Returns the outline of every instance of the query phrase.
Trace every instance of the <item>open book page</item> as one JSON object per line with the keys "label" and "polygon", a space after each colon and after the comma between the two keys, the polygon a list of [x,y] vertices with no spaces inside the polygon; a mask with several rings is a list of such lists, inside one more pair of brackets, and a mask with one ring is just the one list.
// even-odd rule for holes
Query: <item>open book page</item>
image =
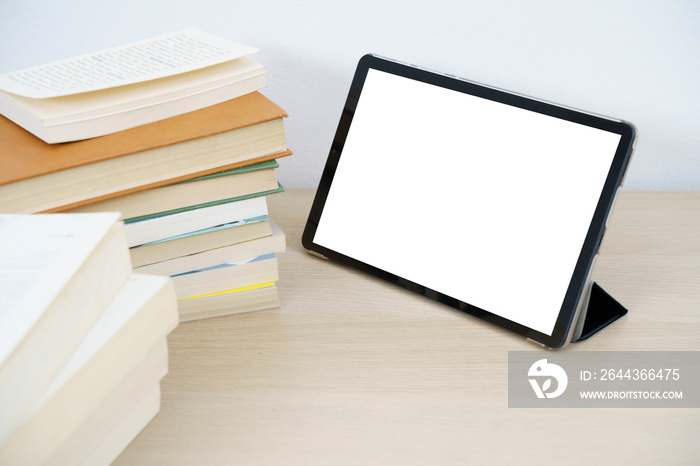
{"label": "open book page", "polygon": [[232,60],[257,52],[256,48],[231,42],[202,32],[195,29],[188,29],[166,35],[56,62],[0,75],[0,90],[31,98],[51,98],[104,89],[151,80],[195,70]]}
{"label": "open book page", "polygon": [[1,215],[0,216],[0,367],[41,317],[48,307],[89,256],[119,217],[117,213],[88,214]]}
{"label": "open book page", "polygon": [[238,59],[214,65],[189,73],[183,73],[172,76],[89,92],[47,99],[34,99],[13,95],[12,99],[32,113],[50,121],[47,126],[74,122],[79,120],[103,116],[106,108],[115,113],[147,107],[160,103],[175,100],[182,95],[183,89],[189,89],[194,93],[203,85],[230,82],[232,76],[249,76],[260,72],[264,68],[250,57],[242,57]]}

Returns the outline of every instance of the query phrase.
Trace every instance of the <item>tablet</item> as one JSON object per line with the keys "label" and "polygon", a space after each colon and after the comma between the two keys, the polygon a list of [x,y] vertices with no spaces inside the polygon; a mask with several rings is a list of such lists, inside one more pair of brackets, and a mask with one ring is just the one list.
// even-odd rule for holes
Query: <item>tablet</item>
{"label": "tablet", "polygon": [[301,241],[307,250],[379,277],[507,329],[550,348],[560,348],[576,337],[590,287],[589,275],[633,149],[635,130],[631,124],[513,93],[373,55],[366,55],[359,61]]}

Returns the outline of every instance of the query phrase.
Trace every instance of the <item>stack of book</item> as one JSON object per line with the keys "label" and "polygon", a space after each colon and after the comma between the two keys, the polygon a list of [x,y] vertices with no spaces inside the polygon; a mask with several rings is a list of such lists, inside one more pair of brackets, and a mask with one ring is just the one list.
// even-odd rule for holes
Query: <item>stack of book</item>
{"label": "stack of book", "polygon": [[72,215],[0,215],[0,402],[0,464],[110,464],[160,410],[160,381],[167,371],[167,336],[178,324],[177,302],[172,281],[166,277],[133,273],[123,224],[115,213]]}
{"label": "stack of book", "polygon": [[[286,145],[283,121],[287,113],[257,91],[266,85],[264,68],[246,55],[257,50],[229,42],[191,29],[111,50],[0,76],[0,125],[0,138],[4,146],[0,156],[0,213],[98,212],[119,211],[124,222],[135,272],[172,276],[179,302],[181,321],[278,307],[276,254],[285,251],[285,236],[268,216],[266,196],[283,191],[276,178],[277,160],[291,154]],[[169,65],[162,69],[153,66],[164,62]]]}

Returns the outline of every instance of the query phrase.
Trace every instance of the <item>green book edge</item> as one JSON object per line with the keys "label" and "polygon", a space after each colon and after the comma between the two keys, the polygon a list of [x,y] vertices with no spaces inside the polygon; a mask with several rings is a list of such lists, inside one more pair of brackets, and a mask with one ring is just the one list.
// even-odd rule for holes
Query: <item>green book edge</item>
{"label": "green book edge", "polygon": [[167,211],[139,216],[123,220],[125,224],[129,224],[151,219],[167,216],[171,215],[224,204],[270,195],[286,191],[284,188],[278,181],[278,188],[274,189],[226,199],[184,207]]}
{"label": "green book edge", "polygon": [[187,183],[226,176],[273,168],[274,169],[279,168],[279,163],[275,160],[271,160],[262,162],[255,164],[231,169],[216,173],[174,183],[174,185]]}

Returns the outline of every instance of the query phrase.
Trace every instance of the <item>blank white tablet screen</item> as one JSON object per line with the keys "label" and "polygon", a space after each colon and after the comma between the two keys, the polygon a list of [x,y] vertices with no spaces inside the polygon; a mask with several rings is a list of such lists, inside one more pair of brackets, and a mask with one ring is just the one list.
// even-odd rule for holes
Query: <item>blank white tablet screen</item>
{"label": "blank white tablet screen", "polygon": [[314,238],[315,243],[533,329],[550,336],[621,136],[616,134],[382,72],[370,68]]}

